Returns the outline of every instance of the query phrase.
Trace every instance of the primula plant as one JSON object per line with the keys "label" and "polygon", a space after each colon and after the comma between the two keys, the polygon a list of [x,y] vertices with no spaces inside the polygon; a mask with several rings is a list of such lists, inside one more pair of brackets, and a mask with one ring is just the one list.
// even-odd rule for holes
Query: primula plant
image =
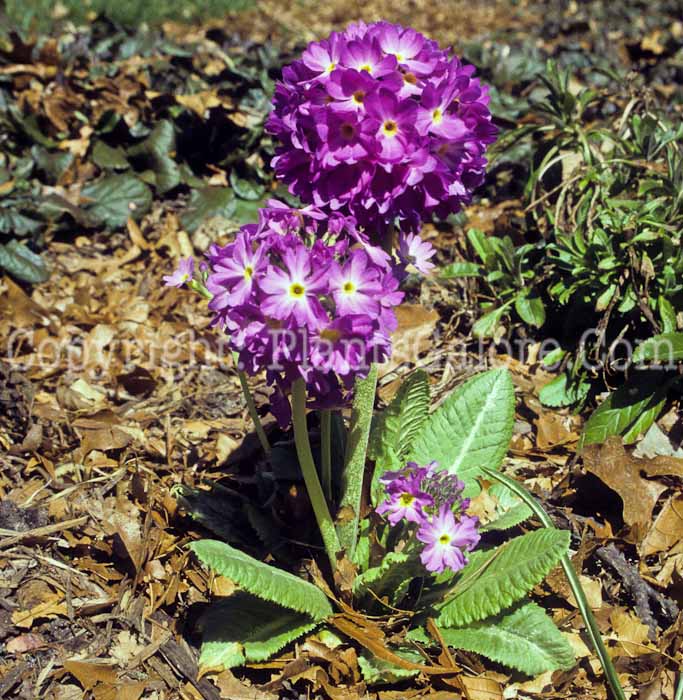
{"label": "primula plant", "polygon": [[[431,412],[428,375],[413,371],[385,411],[373,416],[378,366],[388,358],[406,271],[430,272],[433,250],[416,234],[421,221],[458,210],[483,178],[486,146],[494,137],[486,90],[460,60],[413,30],[383,23],[359,24],[308,47],[300,61],[285,69],[268,127],[282,141],[274,161],[276,172],[306,204],[298,209],[273,200],[261,211],[257,223],[243,227],[228,246],[212,246],[201,265],[185,259],[166,284],[192,288],[208,300],[215,328],[227,336],[264,452],[276,472],[282,459],[283,446],[269,444],[244,375],[263,375],[272,388],[271,409],[282,430],[293,429],[297,475],[304,481],[326,555],[306,564],[309,581],[283,569],[301,570],[283,550],[286,543],[277,525],[269,525],[266,490],[254,497],[224,492],[223,519],[208,511],[201,492],[180,491],[182,504],[226,540],[201,540],[190,545],[203,564],[238,585],[238,592],[215,605],[204,618],[203,667],[233,667],[265,660],[313,629],[326,644],[341,644],[339,634],[363,645],[362,668],[368,681],[445,669],[427,660],[431,649],[443,644],[476,652],[528,674],[572,666],[575,658],[566,639],[528,594],[560,560],[566,567],[570,533],[547,526],[507,539],[502,533],[525,522],[533,512],[508,484],[486,484],[497,511],[480,522],[473,504],[484,478],[496,473],[506,455],[514,423],[514,391],[508,372],[496,369],[470,379]],[[397,642],[379,646],[362,634],[361,618]],[[273,565],[252,557],[255,533],[269,549]],[[310,412],[318,412],[319,449],[309,433]],[[306,543],[315,549],[317,537],[309,536]],[[264,474],[255,478],[266,489]]]}

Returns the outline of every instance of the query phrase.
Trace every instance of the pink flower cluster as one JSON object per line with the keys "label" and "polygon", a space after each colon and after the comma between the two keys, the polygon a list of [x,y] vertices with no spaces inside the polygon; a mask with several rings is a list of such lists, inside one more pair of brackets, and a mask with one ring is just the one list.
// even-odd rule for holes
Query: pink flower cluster
{"label": "pink flower cluster", "polygon": [[215,314],[214,323],[229,333],[231,347],[238,353],[241,367],[252,375],[265,369],[269,381],[277,390],[273,406],[283,425],[289,422],[288,402],[283,400],[293,381],[301,377],[306,381],[309,397],[318,408],[343,404],[343,391],[351,388],[355,378],[365,376],[372,363],[385,361],[391,350],[390,334],[398,327],[393,309],[403,298],[388,255],[372,245],[355,229],[354,222],[339,215],[328,218],[314,208],[295,210],[273,200],[260,213],[259,224],[243,226],[233,242],[224,247],[213,246],[208,253],[209,271],[206,286],[212,297],[208,306]]}
{"label": "pink flower cluster", "polygon": [[461,498],[465,484],[455,476],[439,469],[435,461],[424,467],[410,461],[403,470],[395,472],[386,472],[380,480],[385,486],[387,498],[377,509],[377,513],[384,514],[393,526],[403,520],[417,525],[416,538],[425,545],[420,555],[421,561],[427,570],[438,574],[448,568],[456,573],[468,562],[466,553],[473,550],[480,540],[478,529],[479,519],[465,514],[470,500]]}
{"label": "pink flower cluster", "polygon": [[490,118],[488,89],[474,76],[474,69],[412,29],[384,22],[367,25],[361,22],[322,41],[311,43],[300,59],[283,69],[283,82],[277,85],[267,129],[282,142],[272,163],[277,174],[301,200],[331,210],[353,215],[366,230],[380,230],[399,219],[402,230],[416,229],[432,212],[442,217],[458,211],[484,179],[486,146],[495,140],[497,130]]}

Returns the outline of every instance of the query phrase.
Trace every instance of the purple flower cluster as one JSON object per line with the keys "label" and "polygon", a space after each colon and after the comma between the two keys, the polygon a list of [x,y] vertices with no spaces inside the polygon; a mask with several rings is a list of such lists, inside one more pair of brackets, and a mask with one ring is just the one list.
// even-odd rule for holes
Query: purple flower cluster
{"label": "purple flower cluster", "polygon": [[461,497],[465,484],[455,476],[439,469],[435,461],[424,467],[410,461],[403,470],[395,472],[386,472],[380,480],[385,486],[387,498],[377,509],[378,514],[386,514],[389,521],[393,526],[404,520],[417,525],[416,538],[425,544],[419,558],[429,572],[439,573],[448,568],[455,572],[463,568],[467,562],[466,552],[472,551],[479,541],[478,518],[464,514],[471,503]]}
{"label": "purple flower cluster", "polygon": [[402,230],[417,229],[421,221],[433,213],[443,217],[458,211],[484,179],[486,146],[495,140],[497,130],[490,120],[488,88],[473,77],[474,69],[412,29],[384,22],[367,25],[360,22],[322,41],[309,44],[301,59],[283,69],[283,82],[277,85],[267,129],[282,142],[272,163],[277,174],[301,200],[329,210],[353,215],[366,230],[379,231],[399,218]]}
{"label": "purple flower cluster", "polygon": [[214,323],[229,333],[231,347],[238,353],[241,368],[252,374],[265,370],[268,381],[276,387],[273,411],[284,425],[289,421],[288,401],[283,400],[293,381],[301,377],[306,381],[309,397],[318,408],[341,405],[355,378],[365,376],[373,362],[383,362],[391,352],[390,334],[398,327],[393,309],[403,298],[388,255],[372,245],[355,229],[354,222],[340,215],[326,216],[314,208],[292,209],[277,201],[272,201],[260,211],[259,223],[242,227],[233,242],[223,247],[213,246],[208,253],[209,271],[206,286],[212,297],[208,306],[215,314]]}

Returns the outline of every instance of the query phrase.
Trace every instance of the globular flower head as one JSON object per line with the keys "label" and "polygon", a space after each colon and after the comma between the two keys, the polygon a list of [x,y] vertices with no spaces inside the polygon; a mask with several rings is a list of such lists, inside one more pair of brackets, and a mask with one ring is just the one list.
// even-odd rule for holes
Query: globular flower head
{"label": "globular flower head", "polygon": [[170,275],[163,276],[163,279],[165,286],[181,287],[192,281],[194,273],[194,260],[192,256],[182,259],[179,262],[178,268]]}
{"label": "globular flower head", "polygon": [[238,353],[241,367],[252,374],[265,370],[268,382],[274,386],[273,410],[285,423],[289,417],[285,397],[295,379],[304,378],[313,407],[341,406],[356,377],[365,376],[373,362],[383,362],[391,352],[390,335],[397,325],[393,309],[402,299],[390,260],[382,251],[375,249],[355,227],[355,222],[339,214],[328,217],[315,208],[293,209],[273,200],[260,213],[258,224],[241,227],[233,243],[223,247],[212,246],[208,255],[209,273],[205,285],[212,296],[208,306],[214,313],[213,323],[227,331],[231,348]]}
{"label": "globular flower head", "polygon": [[486,147],[495,140],[497,131],[490,118],[488,89],[474,77],[474,68],[412,29],[384,22],[371,24],[357,23],[323,41],[311,43],[300,59],[284,69],[282,82],[277,85],[267,128],[282,142],[272,163],[277,174],[301,200],[329,211],[353,215],[366,230],[379,231],[399,219],[402,229],[415,229],[433,213],[443,217],[460,209],[484,179]]}

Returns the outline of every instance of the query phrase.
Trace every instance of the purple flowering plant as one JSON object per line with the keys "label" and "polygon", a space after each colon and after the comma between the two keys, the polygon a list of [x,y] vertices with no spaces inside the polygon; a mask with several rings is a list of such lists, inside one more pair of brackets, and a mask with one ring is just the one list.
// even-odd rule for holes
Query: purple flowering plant
{"label": "purple flowering plant", "polygon": [[[486,147],[497,135],[488,108],[487,89],[459,59],[412,29],[381,22],[356,24],[308,47],[301,59],[284,69],[267,126],[280,142],[273,164],[276,174],[305,205],[294,207],[272,199],[259,211],[258,222],[243,226],[226,245],[211,245],[202,264],[184,258],[176,272],[163,278],[168,286],[187,287],[207,299],[213,327],[227,339],[266,463],[275,464],[283,450],[270,445],[275,428],[265,430],[246,376],[262,376],[272,389],[270,408],[282,431],[292,428],[297,464],[318,526],[327,561],[318,563],[332,581],[342,557],[358,572],[351,589],[336,591],[357,609],[392,618],[398,606],[409,613],[410,636],[429,647],[422,628],[428,616],[454,636],[467,625],[510,610],[546,574],[568,547],[566,533],[547,529],[510,539],[505,553],[483,545],[484,531],[470,510],[484,467],[499,468],[512,435],[514,397],[509,374],[498,369],[471,379],[430,414],[430,385],[426,373],[412,372],[384,412],[374,414],[378,366],[391,357],[391,339],[398,326],[395,310],[405,297],[401,285],[408,274],[430,274],[435,250],[417,234],[420,224],[434,214],[445,217],[467,203],[484,176]],[[241,495],[227,511],[246,514],[251,534],[192,543],[191,548],[206,565],[235,582],[241,590],[208,616],[200,661],[205,666],[231,667],[266,659],[287,644],[319,626],[335,613],[323,589],[245,553],[235,543],[253,550],[254,532],[266,543],[289,544],[282,536],[283,523],[263,529],[274,496],[260,503]],[[554,656],[543,657],[542,669],[566,666],[571,654],[551,622],[529,607],[533,625],[545,628]],[[512,528],[531,515],[522,502],[500,492],[500,508],[486,529]],[[319,441],[311,442],[309,412],[318,412]],[[499,576],[482,576],[493,559],[504,563]],[[280,633],[266,640],[260,632],[264,620]],[[495,658],[527,671],[523,659]],[[207,496],[194,493],[195,505]],[[278,559],[278,546],[267,550]]]}

